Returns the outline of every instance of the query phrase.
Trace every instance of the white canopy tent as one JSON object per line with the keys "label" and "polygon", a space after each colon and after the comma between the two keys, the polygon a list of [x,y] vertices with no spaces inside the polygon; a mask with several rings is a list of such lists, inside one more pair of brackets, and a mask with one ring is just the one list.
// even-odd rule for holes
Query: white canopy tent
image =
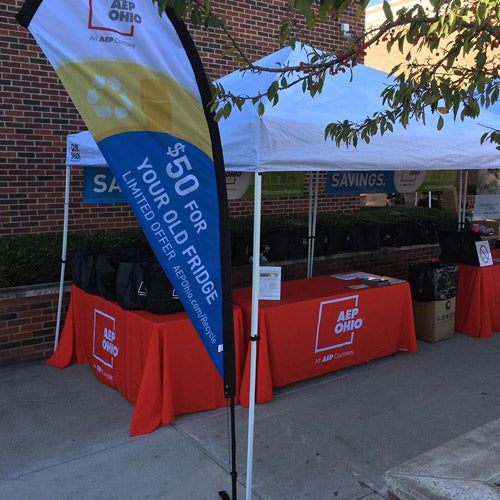
{"label": "white canopy tent", "polygon": [[[327,79],[322,92],[313,98],[303,93],[301,85],[293,85],[282,91],[277,106],[268,105],[263,116],[258,115],[257,107],[247,102],[240,112],[236,107],[229,118],[221,121],[219,125],[226,170],[255,172],[254,223],[253,255],[260,255],[260,224],[261,184],[260,173],[271,171],[306,170],[310,171],[397,170],[424,170],[500,168],[500,154],[494,145],[487,143],[480,146],[480,138],[487,127],[500,128],[500,116],[485,110],[478,120],[453,121],[451,116],[445,116],[445,127],[438,132],[436,126],[438,116],[428,115],[425,126],[422,122],[411,122],[406,129],[399,125],[394,125],[394,132],[372,138],[369,145],[360,140],[357,147],[336,146],[334,142],[323,137],[327,123],[346,120],[359,121],[381,109],[380,95],[385,85],[391,83],[385,73],[358,64],[353,70],[352,82],[349,70]],[[62,262],[65,262],[70,166],[106,165],[104,160],[89,132],[68,136],[64,238]],[[265,92],[274,79],[278,78],[276,73],[256,73],[236,71],[219,80],[226,90],[238,95],[252,96]],[[253,451],[253,425],[257,344],[251,341],[251,373],[247,470],[247,499],[251,496]],[[307,61],[311,49],[286,47],[257,62],[259,66],[281,68]],[[258,338],[258,323],[259,259],[253,259],[253,280],[251,338]],[[56,343],[60,322],[60,308],[64,275],[63,263],[56,333]],[[317,202],[317,197],[309,203],[311,209]],[[317,176],[314,181],[317,190],[318,182]]]}
{"label": "white canopy tent", "polygon": [[[432,170],[475,168],[497,168],[500,163],[498,152],[493,144],[480,145],[480,138],[487,128],[499,126],[498,114],[484,110],[478,120],[453,121],[452,116],[444,114],[446,125],[439,133],[436,128],[438,116],[429,114],[426,127],[422,122],[411,122],[405,130],[401,125],[394,125],[394,132],[372,138],[369,145],[360,140],[357,147],[336,147],[335,143],[324,139],[325,126],[331,122],[347,120],[358,122],[382,108],[380,95],[385,85],[392,83],[385,73],[359,64],[353,70],[352,82],[349,70],[326,79],[323,91],[312,98],[302,92],[301,83],[281,91],[278,104],[273,107],[269,104],[263,116],[258,116],[258,109],[248,101],[239,112],[236,107],[229,118],[219,123],[226,166],[232,170],[260,171],[297,170],[327,171],[332,170]],[[226,90],[238,95],[254,95],[265,92],[277,75],[273,73],[250,73],[234,72],[219,80]],[[288,46],[256,62],[260,66],[274,67],[295,66],[307,59],[308,48],[293,50]]]}

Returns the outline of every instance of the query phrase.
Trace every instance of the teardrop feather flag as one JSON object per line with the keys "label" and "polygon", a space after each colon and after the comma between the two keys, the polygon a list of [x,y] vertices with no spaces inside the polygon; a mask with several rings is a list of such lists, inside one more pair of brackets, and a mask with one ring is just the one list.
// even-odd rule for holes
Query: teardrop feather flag
{"label": "teardrop feather flag", "polygon": [[27,0],[16,17],[20,24],[28,28],[53,66],[94,138],[126,197],[164,270],[175,288],[193,324],[224,382],[225,397],[235,396],[234,346],[229,227],[223,160],[218,128],[209,112],[210,88],[198,54],[183,22],[168,8],[161,16],[151,0],[136,3],[125,0]]}

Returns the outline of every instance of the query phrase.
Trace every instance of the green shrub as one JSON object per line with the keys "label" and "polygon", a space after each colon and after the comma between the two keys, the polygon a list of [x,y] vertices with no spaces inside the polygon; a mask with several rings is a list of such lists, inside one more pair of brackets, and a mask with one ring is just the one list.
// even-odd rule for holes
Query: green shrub
{"label": "green shrub", "polygon": [[[51,233],[49,234],[30,234],[0,238],[0,288],[54,282],[59,280],[61,264],[62,240],[62,233]],[[75,250],[80,247],[85,246],[99,250],[116,248],[127,242],[147,242],[141,229],[116,232],[90,234],[68,234],[67,251],[66,279],[71,279],[70,261]]]}

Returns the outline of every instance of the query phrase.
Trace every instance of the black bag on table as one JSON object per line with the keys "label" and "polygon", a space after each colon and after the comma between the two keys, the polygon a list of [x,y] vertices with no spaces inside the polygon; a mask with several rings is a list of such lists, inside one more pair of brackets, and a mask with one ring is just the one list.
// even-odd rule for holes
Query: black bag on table
{"label": "black bag on table", "polygon": [[251,245],[250,239],[246,233],[231,230],[231,248],[232,266],[240,266],[244,265],[248,263],[249,252],[249,248]]}
{"label": "black bag on table", "polygon": [[98,295],[95,280],[95,255],[88,247],[81,247],[76,250],[73,255],[70,262],[70,266],[74,284],[79,288],[90,294]]}
{"label": "black bag on table", "polygon": [[360,224],[354,225],[347,228],[347,251],[354,252],[360,251],[364,251],[367,249],[366,236],[366,226]]}
{"label": "black bag on table", "polygon": [[410,228],[411,226],[409,222],[399,222],[393,224],[383,225],[382,246],[395,247],[408,246],[412,245]]}
{"label": "black bag on table", "polygon": [[148,291],[145,282],[145,272],[148,264],[144,261],[134,261],[130,262],[122,261],[118,265],[116,275],[116,299],[119,305],[125,310],[139,310],[145,308],[145,301]]}
{"label": "black bag on table", "polygon": [[176,293],[174,288],[165,273],[159,262],[152,262],[147,267],[145,273],[145,282],[148,292],[145,298],[144,303],[145,309],[156,314],[169,314],[184,311],[184,308]]}
{"label": "black bag on table", "polygon": [[366,238],[366,250],[372,251],[379,250],[381,242],[380,243],[380,239],[379,224],[365,224]]}
{"label": "black bag on table", "polygon": [[441,251],[440,260],[470,265],[479,265],[479,263],[475,243],[482,240],[481,239],[479,234],[470,230],[466,230],[462,231],[444,231],[439,233],[439,243]]}
{"label": "black bag on table", "polygon": [[328,228],[319,226],[317,225],[314,240],[314,256],[322,256],[327,254],[328,244]]}
{"label": "black bag on table", "polygon": [[327,242],[326,255],[333,255],[339,252],[343,251],[347,249],[347,233],[345,228],[338,226],[333,225],[328,227],[327,232]]}
{"label": "black bag on table", "polygon": [[116,280],[117,266],[118,264],[115,258],[108,254],[104,253],[100,253],[95,256],[95,285],[97,293],[107,300],[116,301]]}
{"label": "black bag on table", "polygon": [[306,257],[308,252],[308,242],[307,229],[298,227],[289,231],[289,239],[288,258],[293,260],[296,259],[300,259]]}
{"label": "black bag on table", "polygon": [[268,232],[262,235],[262,246],[269,246],[269,250],[266,256],[269,261],[282,261],[288,259],[289,235],[289,231],[277,231],[275,232]]}

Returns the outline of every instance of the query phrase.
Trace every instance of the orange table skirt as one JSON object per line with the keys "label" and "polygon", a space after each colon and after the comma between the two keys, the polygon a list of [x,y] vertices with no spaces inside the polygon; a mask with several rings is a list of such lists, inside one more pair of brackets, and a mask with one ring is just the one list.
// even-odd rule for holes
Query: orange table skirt
{"label": "orange table skirt", "polygon": [[[212,409],[228,405],[228,400],[224,398],[223,382],[185,312],[168,315],[155,315],[146,311],[124,311],[118,304],[86,293],[73,285],[68,314],[57,350],[47,363],[53,366],[62,368],[73,362],[89,363],[96,376],[104,383],[119,390],[135,406],[130,429],[130,435],[138,435],[152,432],[161,425],[173,422],[175,415]],[[243,354],[242,315],[240,307],[234,307],[234,317],[237,390],[240,384]]]}
{"label": "orange table skirt", "polygon": [[[500,331],[500,264],[494,262],[494,265],[485,267],[463,265],[459,265],[459,277],[456,300],[455,330],[471,337],[491,337],[494,331]],[[497,259],[500,255],[498,251],[492,251],[493,257]]]}
{"label": "orange table skirt", "polygon": [[[410,289],[407,282],[379,287],[356,289],[350,287],[359,284],[359,280],[345,281],[328,276],[292,281],[282,283],[281,301],[259,301],[259,335],[257,365],[256,402],[261,403],[269,401],[273,398],[273,387],[278,387],[392,354],[400,350],[416,352],[417,346]],[[250,333],[251,309],[251,288],[233,290],[233,302],[242,308],[245,331]],[[250,348],[248,350],[240,394],[240,403],[245,406],[249,404]]]}

